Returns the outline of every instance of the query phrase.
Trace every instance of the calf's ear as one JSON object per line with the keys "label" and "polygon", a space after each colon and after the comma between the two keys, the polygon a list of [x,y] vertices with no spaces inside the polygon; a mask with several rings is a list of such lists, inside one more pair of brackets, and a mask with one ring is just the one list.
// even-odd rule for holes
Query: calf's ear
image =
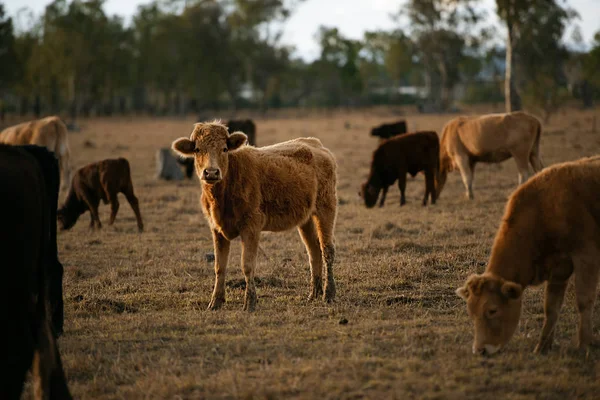
{"label": "calf's ear", "polygon": [[520,284],[513,282],[507,281],[502,284],[501,290],[502,294],[509,299],[516,300],[520,298],[523,290],[522,286]]}
{"label": "calf's ear", "polygon": [[247,136],[243,133],[238,131],[233,133],[227,138],[227,146],[229,151],[235,150],[247,142]]}
{"label": "calf's ear", "polygon": [[469,295],[469,291],[467,286],[466,285],[456,289],[456,294],[464,300],[468,300]]}
{"label": "calf's ear", "polygon": [[195,152],[195,143],[187,138],[179,138],[172,143],[172,149],[179,154],[185,157],[190,157],[194,156]]}

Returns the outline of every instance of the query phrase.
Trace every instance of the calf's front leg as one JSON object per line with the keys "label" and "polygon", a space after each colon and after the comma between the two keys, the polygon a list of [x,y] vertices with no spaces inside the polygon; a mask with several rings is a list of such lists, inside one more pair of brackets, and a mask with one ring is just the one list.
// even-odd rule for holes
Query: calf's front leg
{"label": "calf's front leg", "polygon": [[257,254],[259,240],[260,234],[252,232],[245,232],[241,234],[242,246],[242,270],[245,276],[246,286],[244,305],[243,309],[246,311],[254,311],[257,300],[254,276]]}
{"label": "calf's front leg", "polygon": [[389,187],[388,186],[384,186],[382,190],[382,196],[380,200],[379,207],[383,207],[384,205],[384,204],[388,190]]}
{"label": "calf's front leg", "polygon": [[215,256],[215,260],[214,265],[216,277],[215,278],[215,284],[211,300],[208,306],[208,310],[218,310],[225,302],[225,279],[230,247],[230,241],[224,237],[221,233],[216,230],[212,230]]}

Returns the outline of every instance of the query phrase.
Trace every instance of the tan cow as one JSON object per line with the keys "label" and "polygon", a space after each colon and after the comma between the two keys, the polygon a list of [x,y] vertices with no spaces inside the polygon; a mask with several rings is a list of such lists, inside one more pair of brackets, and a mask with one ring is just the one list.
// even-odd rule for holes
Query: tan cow
{"label": "tan cow", "polygon": [[440,173],[436,191],[439,196],[445,184],[448,172],[459,169],[469,199],[473,199],[472,182],[476,162],[498,163],[513,157],[519,170],[519,185],[529,178],[529,162],[537,174],[543,167],[539,154],[539,150],[541,131],[541,124],[535,117],[523,112],[516,112],[507,114],[495,114],[473,117],[462,116],[453,119],[447,123],[443,129],[440,148]]}
{"label": "tan cow", "polygon": [[53,152],[59,161],[59,165],[62,176],[61,188],[67,188],[70,182],[70,151],[68,141],[67,128],[58,116],[51,116],[41,119],[23,123],[9,127],[0,132],[0,143],[15,145],[26,145],[28,144],[46,147],[49,151]]}
{"label": "tan cow", "polygon": [[[240,236],[242,241],[242,268],[246,281],[244,309],[250,311],[255,308],[256,298],[254,275],[257,252],[261,231],[282,231],[297,227],[308,252],[311,271],[311,290],[309,298],[314,299],[323,294],[324,301],[332,301],[335,296],[335,284],[333,274],[333,265],[335,253],[333,233],[337,209],[336,178],[336,163],[333,155],[315,138],[301,138],[262,148],[244,145],[248,138],[241,132],[229,133],[225,126],[217,122],[195,124],[190,139],[181,138],[173,142],[172,149],[186,157],[195,157],[195,167],[202,186],[201,205],[212,231],[215,253],[216,282],[208,309],[218,309],[225,301],[225,277],[231,240]],[[325,276],[324,285],[322,275],[324,270]]]}
{"label": "tan cow", "polygon": [[475,335],[472,352],[480,354],[491,354],[503,347],[513,335],[519,321],[523,290],[531,285],[546,283],[544,311],[545,320],[536,352],[545,351],[551,347],[556,323],[570,276],[574,274],[574,280],[579,318],[578,344],[581,349],[593,342],[592,329],[592,314],[600,270],[600,203],[598,195],[600,191],[600,157],[561,164],[548,168],[515,191],[510,199],[495,239],[487,268],[483,274],[470,276],[465,285],[457,290],[457,294],[466,300],[468,312],[474,323]]}

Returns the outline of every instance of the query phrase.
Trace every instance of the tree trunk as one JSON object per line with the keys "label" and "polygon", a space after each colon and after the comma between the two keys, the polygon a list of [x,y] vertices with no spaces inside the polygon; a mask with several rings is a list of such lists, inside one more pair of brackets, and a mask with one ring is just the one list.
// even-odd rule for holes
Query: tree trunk
{"label": "tree trunk", "polygon": [[507,36],[506,49],[505,72],[505,107],[507,113],[520,110],[521,108],[521,104],[520,97],[516,91],[514,73],[513,74],[514,67],[513,48],[514,42],[513,27],[511,23],[507,23]]}

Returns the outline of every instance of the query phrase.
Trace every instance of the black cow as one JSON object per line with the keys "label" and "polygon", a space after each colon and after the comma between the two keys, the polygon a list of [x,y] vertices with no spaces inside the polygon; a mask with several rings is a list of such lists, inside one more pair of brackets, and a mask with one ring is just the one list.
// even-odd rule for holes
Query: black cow
{"label": "black cow", "polygon": [[394,123],[388,124],[383,124],[379,126],[372,128],[371,132],[371,136],[380,137],[380,139],[388,139],[394,136],[401,134],[407,133],[407,128],[406,121],[402,120]]}
{"label": "black cow", "polygon": [[229,120],[227,123],[228,131],[231,133],[238,131],[245,133],[248,138],[248,143],[253,146],[257,145],[256,144],[256,128],[255,124],[252,120],[248,119],[244,119],[240,120]]}
{"label": "black cow", "polygon": [[2,276],[0,284],[0,399],[20,399],[28,370],[31,370],[34,383],[35,399],[71,399],[55,337],[52,331],[50,314],[48,260],[56,257],[55,248],[51,242],[52,214],[43,165],[36,160],[37,150],[25,149],[15,146],[0,145],[0,186],[4,192],[0,199],[0,252],[2,259]]}
{"label": "black cow", "polygon": [[49,249],[47,257],[45,258],[46,268],[48,274],[49,294],[49,298],[52,321],[52,326],[56,335],[59,336],[63,333],[64,321],[63,288],[63,266],[58,258],[57,237],[57,216],[58,200],[60,180],[60,171],[58,162],[53,153],[48,151],[45,147],[31,145],[19,146],[35,158],[41,168],[44,178],[46,196],[50,215],[49,240]]}

